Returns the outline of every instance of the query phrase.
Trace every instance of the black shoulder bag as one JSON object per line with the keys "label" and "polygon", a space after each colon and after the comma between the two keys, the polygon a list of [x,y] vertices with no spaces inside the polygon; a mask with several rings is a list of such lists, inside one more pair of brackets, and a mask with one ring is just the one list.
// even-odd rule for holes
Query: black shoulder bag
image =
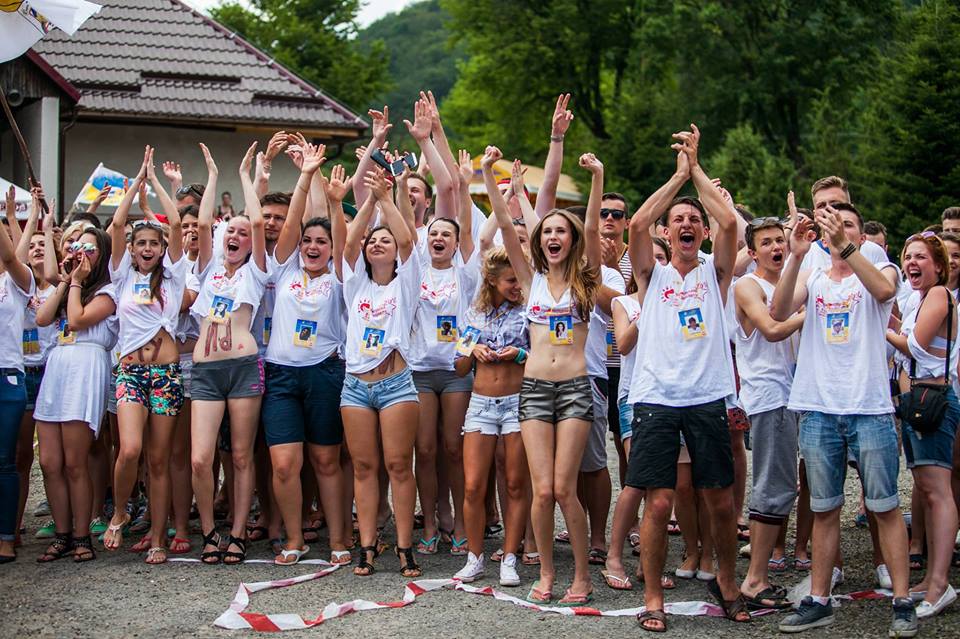
{"label": "black shoulder bag", "polygon": [[911,358],[910,371],[911,386],[909,391],[899,395],[899,404],[898,413],[902,420],[907,421],[917,433],[926,434],[935,432],[941,426],[948,404],[947,393],[950,388],[950,362],[953,308],[953,295],[948,290],[947,337],[944,376],[945,384],[915,382],[916,361]]}

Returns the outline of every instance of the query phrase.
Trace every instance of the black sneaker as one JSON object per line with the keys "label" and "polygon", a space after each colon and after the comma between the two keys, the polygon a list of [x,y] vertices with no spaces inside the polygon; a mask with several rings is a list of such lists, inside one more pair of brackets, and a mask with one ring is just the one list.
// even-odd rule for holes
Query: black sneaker
{"label": "black sneaker", "polygon": [[829,600],[824,606],[813,601],[812,597],[807,596],[800,602],[799,607],[779,624],[779,631],[785,633],[798,633],[809,629],[826,626],[832,624],[834,620],[832,604]]}
{"label": "black sneaker", "polygon": [[888,636],[892,638],[907,638],[914,637],[918,634],[919,624],[914,603],[910,598],[896,598],[893,602],[893,620],[889,631]]}

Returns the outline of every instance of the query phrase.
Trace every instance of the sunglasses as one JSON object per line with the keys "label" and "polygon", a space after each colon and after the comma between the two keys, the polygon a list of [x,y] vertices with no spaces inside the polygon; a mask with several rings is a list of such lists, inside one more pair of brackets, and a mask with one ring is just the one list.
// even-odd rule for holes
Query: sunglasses
{"label": "sunglasses", "polygon": [[749,222],[749,225],[754,227],[778,225],[782,226],[782,222],[779,218],[770,216],[772,217],[761,217],[755,218]]}
{"label": "sunglasses", "polygon": [[921,240],[934,239],[939,242],[942,239],[933,231],[923,231],[923,232],[914,234],[907,238],[904,244],[917,240]]}
{"label": "sunglasses", "polygon": [[605,220],[607,217],[611,217],[615,220],[623,220],[626,214],[623,210],[604,208],[600,210],[600,217]]}
{"label": "sunglasses", "polygon": [[154,221],[150,220],[143,219],[132,222],[132,227],[135,229],[143,227],[160,230],[162,231],[163,229],[162,225]]}
{"label": "sunglasses", "polygon": [[181,187],[177,189],[176,194],[177,198],[183,198],[189,195],[194,195],[199,198],[202,198],[202,194],[199,189],[196,185],[186,185]]}
{"label": "sunglasses", "polygon": [[93,255],[96,251],[96,247],[93,243],[74,241],[68,248],[69,251],[73,253],[77,253],[82,251],[88,255]]}

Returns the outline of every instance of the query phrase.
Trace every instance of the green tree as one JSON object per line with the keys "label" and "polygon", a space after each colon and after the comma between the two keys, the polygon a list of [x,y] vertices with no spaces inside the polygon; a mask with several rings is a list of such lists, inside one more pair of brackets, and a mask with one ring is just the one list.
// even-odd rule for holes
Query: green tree
{"label": "green tree", "polygon": [[728,184],[735,202],[745,204],[756,216],[786,216],[786,193],[791,187],[795,172],[794,164],[788,158],[770,153],[761,137],[750,124],[743,124],[727,132],[723,145],[706,163],[711,175],[722,176],[723,184]]}
{"label": "green tree", "polygon": [[274,57],[279,62],[296,72],[331,96],[335,97],[354,109],[362,109],[387,85],[387,55],[381,43],[368,42],[362,50],[356,41],[359,0],[250,0],[242,4],[235,0],[229,0],[210,10],[213,17]]}
{"label": "green tree", "polygon": [[960,199],[960,71],[956,62],[960,59],[960,10],[954,2],[932,0],[923,3],[901,26],[901,45],[878,70],[876,83],[868,89],[868,108],[863,117],[858,168],[852,185],[854,201],[863,206],[866,217],[883,220],[894,237],[901,239],[931,223],[938,222],[945,207],[957,204]]}

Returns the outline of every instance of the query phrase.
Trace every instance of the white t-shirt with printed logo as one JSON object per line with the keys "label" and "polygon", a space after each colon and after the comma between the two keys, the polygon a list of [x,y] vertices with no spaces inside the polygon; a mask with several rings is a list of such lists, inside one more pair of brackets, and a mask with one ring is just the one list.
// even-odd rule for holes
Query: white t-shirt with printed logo
{"label": "white t-shirt with printed logo", "polygon": [[630,386],[629,402],[633,404],[644,402],[676,407],[692,406],[723,399],[730,403],[735,397],[735,383],[725,313],[713,260],[700,258],[700,264],[683,278],[672,264],[662,265],[656,260],[642,305],[643,310],[639,320],[638,354]]}
{"label": "white t-shirt with printed logo", "polygon": [[22,347],[25,308],[36,287],[32,271],[30,271],[30,282],[27,290],[21,289],[8,272],[0,273],[0,368],[18,369],[21,373],[24,369],[24,359]]}
{"label": "white t-shirt with printed logo", "polygon": [[881,303],[874,298],[853,273],[839,282],[831,280],[823,269],[817,268],[808,276],[806,312],[797,360],[797,366],[788,406],[791,411],[815,411],[837,415],[880,415],[894,412],[889,388],[885,340],[886,329],[894,299]]}
{"label": "white t-shirt with printed logo", "polygon": [[344,300],[347,308],[347,326],[345,350],[347,372],[353,374],[369,372],[383,362],[396,349],[408,362],[410,357],[410,334],[412,321],[417,308],[420,277],[420,260],[413,254],[397,266],[396,275],[391,282],[384,286],[377,284],[367,275],[364,257],[358,256],[355,271],[344,258],[342,267]]}
{"label": "white t-shirt with printed logo", "polygon": [[479,252],[475,250],[469,261],[463,265],[459,252],[451,268],[440,270],[433,268],[429,261],[421,266],[421,272],[417,311],[411,328],[410,367],[413,371],[443,370],[453,371],[456,352],[456,345],[463,327],[458,323],[473,302],[480,277]]}
{"label": "white t-shirt with printed logo", "polygon": [[[609,375],[607,369],[608,347],[608,336],[607,327],[612,318],[601,310],[599,306],[595,306],[591,314],[585,349],[587,372],[590,376],[608,380]],[[601,276],[603,285],[613,289],[623,295],[626,286],[624,278],[618,270],[601,265]]]}
{"label": "white t-shirt with printed logo", "polygon": [[163,274],[160,289],[163,302],[162,307],[159,299],[154,299],[150,290],[151,274],[140,274],[133,266],[130,253],[125,251],[117,269],[110,268],[111,281],[115,284],[118,300],[117,314],[119,321],[119,352],[124,356],[146,345],[162,328],[172,337],[176,335],[180,308],[187,278],[187,260],[183,256],[174,264],[165,252],[162,259]]}
{"label": "white t-shirt with printed logo", "polygon": [[269,275],[257,266],[255,260],[251,259],[235,271],[232,277],[227,276],[225,267],[220,261],[211,260],[199,275],[201,286],[197,297],[191,308],[192,314],[202,322],[212,308],[215,297],[225,298],[232,301],[231,313],[237,311],[242,304],[251,305],[251,328],[262,298]]}
{"label": "white t-shirt with printed logo", "polygon": [[[618,403],[627,399],[638,352],[639,340],[638,342],[628,355],[620,354],[620,370],[621,374],[616,397]],[[641,307],[639,301],[635,299],[632,294],[615,297],[611,304],[618,304],[623,308],[631,324],[639,319],[641,312]]]}
{"label": "white t-shirt with printed logo", "polygon": [[[180,342],[185,342],[189,339],[197,339],[199,336],[199,323],[196,317],[192,315],[190,308],[180,314],[176,330],[176,339]],[[200,278],[192,271],[192,267],[188,272],[186,280],[185,291],[191,291],[198,294],[200,290]]]}
{"label": "white t-shirt with printed logo", "polygon": [[22,347],[24,365],[28,367],[39,367],[44,365],[51,349],[56,345],[57,329],[56,323],[41,327],[36,326],[36,312],[40,307],[55,291],[57,287],[49,284],[45,289],[36,288],[26,305],[24,315]]}
{"label": "white t-shirt with printed logo", "polygon": [[294,251],[284,263],[278,263],[272,256],[268,260],[272,281],[276,282],[270,339],[266,348],[265,361],[287,366],[309,366],[320,362],[339,352],[344,341],[346,329],[346,312],[343,295],[343,286],[331,271],[312,279],[304,270],[300,251]]}

